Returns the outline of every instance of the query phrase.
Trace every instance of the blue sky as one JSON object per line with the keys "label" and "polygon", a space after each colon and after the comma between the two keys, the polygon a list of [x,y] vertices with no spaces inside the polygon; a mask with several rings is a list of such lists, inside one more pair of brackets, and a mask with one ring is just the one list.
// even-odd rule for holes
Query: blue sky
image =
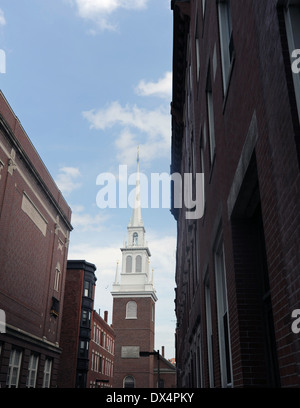
{"label": "blue sky", "polygon": [[[114,208],[100,209],[95,200],[101,186],[96,185],[97,176],[107,171],[117,176],[120,165],[128,165],[128,175],[135,173],[137,144],[140,146],[140,170],[150,179],[150,173],[169,173],[170,166],[171,128],[170,119],[172,48],[172,14],[168,0],[0,0],[0,49],[6,53],[6,74],[0,74],[1,89],[51,174],[63,193],[73,212],[69,259],[84,259],[97,265],[97,283],[95,309],[108,310],[111,322],[112,300],[110,292],[114,278],[117,260],[122,261],[120,248],[127,237],[127,225],[132,212],[130,207],[124,209]],[[159,209],[143,208],[142,213],[151,255],[151,259],[158,299],[156,307],[156,349],[165,346],[166,358],[174,357],[174,338],[175,322],[174,305],[176,233],[176,224],[168,209],[160,205]]]}

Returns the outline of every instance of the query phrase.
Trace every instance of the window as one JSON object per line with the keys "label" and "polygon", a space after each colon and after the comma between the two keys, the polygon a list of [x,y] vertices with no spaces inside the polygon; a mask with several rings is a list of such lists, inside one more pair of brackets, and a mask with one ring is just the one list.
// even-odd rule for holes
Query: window
{"label": "window", "polygon": [[46,359],[45,362],[44,371],[43,384],[43,388],[49,388],[50,386],[51,373],[52,367],[52,360],[50,359]]}
{"label": "window", "polygon": [[[287,8],[285,13],[285,17],[287,33],[289,49],[291,57],[293,56],[295,51],[300,49],[300,0],[291,0]],[[293,72],[293,78],[296,100],[298,112],[299,119],[300,121],[300,73]],[[296,58],[298,59],[292,58],[292,62],[293,63],[297,63],[297,67],[299,67],[299,55],[297,52]]]}
{"label": "window", "polygon": [[50,314],[55,317],[55,318],[59,316],[59,300],[54,297],[52,297],[52,303],[50,311]]}
{"label": "window", "polygon": [[215,139],[214,118],[214,113],[213,102],[212,87],[210,71],[210,67],[209,65],[208,73],[206,89],[207,103],[207,115],[209,131],[210,159],[211,164],[213,163],[215,151]]}
{"label": "window", "polygon": [[18,386],[22,356],[22,352],[18,350],[14,349],[11,350],[10,356],[8,372],[6,384],[9,388],[17,388]]}
{"label": "window", "polygon": [[82,318],[81,325],[85,327],[90,327],[91,315],[90,311],[84,310],[82,310]]}
{"label": "window", "polygon": [[129,254],[126,258],[126,273],[131,273],[132,271],[132,256],[130,255]]}
{"label": "window", "polygon": [[[94,371],[94,360],[95,354],[94,350],[92,350],[91,361],[91,371]],[[95,365],[96,367],[96,364]],[[96,369],[95,370],[96,372]]]}
{"label": "window", "polygon": [[60,265],[58,262],[56,268],[55,273],[54,290],[58,292],[59,291],[60,275],[61,277]]}
{"label": "window", "polygon": [[29,362],[28,371],[28,375],[26,383],[26,386],[29,388],[35,388],[36,384],[37,371],[38,367],[38,361],[39,359],[37,355],[33,354],[31,354]]}
{"label": "window", "polygon": [[133,237],[133,245],[136,246],[138,245],[138,233],[136,232],[134,232]]}
{"label": "window", "polygon": [[215,251],[215,264],[216,284],[217,306],[218,323],[219,339],[220,359],[221,375],[222,387],[232,387],[232,368],[231,359],[230,340],[229,325],[228,308],[227,299],[226,276],[224,253],[224,247],[222,239],[219,236]]}
{"label": "window", "polygon": [[231,65],[233,60],[234,48],[233,42],[232,25],[231,13],[230,0],[219,0],[218,7],[219,22],[220,42],[221,52],[222,68],[223,82],[224,94],[226,91],[228,86],[230,73],[231,69]]}
{"label": "window", "polygon": [[83,296],[85,297],[89,297],[89,282],[85,281],[84,282],[84,289]]}
{"label": "window", "polygon": [[195,43],[196,61],[196,74],[197,82],[199,82],[200,74],[200,41],[199,37],[198,22],[197,23],[196,30]]}
{"label": "window", "polygon": [[136,302],[132,301],[129,301],[126,306],[126,319],[136,319],[137,317],[137,306]]}
{"label": "window", "polygon": [[214,383],[213,360],[213,344],[212,321],[211,304],[210,287],[210,283],[209,278],[207,275],[205,282],[205,295],[206,321],[207,343],[207,354],[208,362],[209,380],[209,384],[210,388],[214,388]]}
{"label": "window", "polygon": [[136,258],[136,272],[138,273],[142,272],[142,258],[139,254]]}
{"label": "window", "polygon": [[205,171],[204,154],[204,135],[201,128],[200,145],[200,171],[203,175],[203,192],[202,190],[203,198],[203,204],[205,204]]}
{"label": "window", "polygon": [[135,380],[133,376],[126,376],[124,379],[124,388],[135,388]]}
{"label": "window", "polygon": [[79,357],[84,358],[86,358],[88,355],[89,345],[89,341],[85,340],[80,340],[79,345]]}
{"label": "window", "polygon": [[99,359],[99,372],[102,373],[103,372],[102,368],[103,360],[102,356],[100,354]]}

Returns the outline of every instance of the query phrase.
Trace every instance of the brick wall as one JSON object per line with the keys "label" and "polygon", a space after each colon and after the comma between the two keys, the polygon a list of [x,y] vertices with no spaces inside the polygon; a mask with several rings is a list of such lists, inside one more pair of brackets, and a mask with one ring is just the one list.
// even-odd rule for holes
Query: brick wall
{"label": "brick wall", "polygon": [[91,339],[89,351],[89,370],[87,382],[87,387],[94,388],[101,388],[112,387],[113,382],[114,366],[115,340],[115,334],[113,328],[107,323],[108,315],[108,311],[105,312],[104,319],[94,310],[92,314],[91,327],[92,332],[91,335]]}
{"label": "brick wall", "polygon": [[59,388],[75,388],[76,380],[77,361],[79,345],[79,335],[81,315],[82,298],[84,277],[84,270],[74,270],[68,269],[67,274],[65,288],[65,294],[61,335],[61,344],[62,352],[59,371],[58,384]]}
{"label": "brick wall", "polygon": [[[130,298],[114,298],[113,305],[113,327],[116,337],[115,344],[114,377],[114,388],[123,388],[123,380],[128,375],[133,376],[136,381],[136,388],[153,388],[153,356],[134,358],[121,358],[121,350],[122,346],[138,346],[141,351],[147,351],[152,352],[154,349],[154,321],[152,321],[152,308],[154,304],[153,300],[149,297],[134,297]],[[135,301],[137,304],[137,319],[126,319],[126,305],[128,301]]]}
{"label": "brick wall", "polygon": [[[7,327],[11,337],[2,334],[3,350],[8,350],[9,346],[6,342],[9,338],[10,346],[23,344],[17,332],[25,333],[26,342],[24,357],[35,347],[29,343],[38,341],[40,345],[40,363],[47,354],[53,359],[52,386],[56,385],[57,362],[61,351],[59,347],[64,290],[65,274],[69,235],[72,228],[70,223],[71,211],[58,189],[15,115],[1,92],[0,95],[0,267],[1,271],[0,282],[0,308],[5,311]],[[53,286],[57,267],[61,272],[58,290]],[[57,314],[51,315],[52,297],[58,300]],[[24,377],[27,373],[26,369],[20,376],[20,386],[25,386]],[[4,363],[0,368],[4,379],[7,368]]]}

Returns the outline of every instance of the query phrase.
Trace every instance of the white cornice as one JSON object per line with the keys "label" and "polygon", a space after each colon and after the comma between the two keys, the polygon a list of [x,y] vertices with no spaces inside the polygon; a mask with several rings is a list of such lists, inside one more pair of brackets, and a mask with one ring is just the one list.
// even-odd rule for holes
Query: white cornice
{"label": "white cornice", "polygon": [[158,299],[155,293],[156,292],[151,291],[147,292],[139,291],[127,291],[113,292],[112,290],[111,294],[113,297],[114,298],[146,298],[151,297],[155,303]]}

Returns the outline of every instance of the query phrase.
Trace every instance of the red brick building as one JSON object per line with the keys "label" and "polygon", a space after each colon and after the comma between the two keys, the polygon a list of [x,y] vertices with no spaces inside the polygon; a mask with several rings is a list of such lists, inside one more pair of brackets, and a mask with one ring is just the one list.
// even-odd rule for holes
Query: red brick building
{"label": "red brick building", "polygon": [[178,224],[178,236],[176,274],[176,313],[177,317],[176,356],[179,387],[300,387],[300,337],[292,328],[292,312],[300,307],[300,148],[300,75],[292,66],[294,49],[300,49],[300,1],[270,0],[222,0],[218,1],[172,0],[174,27],[172,126],[172,156],[171,173],[190,174],[204,173],[204,213],[202,218],[186,219],[186,210],[175,205],[178,197],[174,196],[172,212]]}
{"label": "red brick building", "polygon": [[92,313],[91,325],[92,331],[89,352],[89,369],[87,381],[87,386],[91,388],[103,388],[112,387],[113,382],[114,364],[115,334],[112,326],[108,324],[108,312],[104,311],[104,319],[94,310]]}
{"label": "red brick building", "polygon": [[176,372],[176,368],[175,364],[171,361],[165,358],[165,351],[163,345],[161,352],[157,351],[159,354],[159,361],[156,354],[156,356],[154,359],[154,382],[155,388],[159,384],[161,388],[176,388],[177,381]]}
{"label": "red brick building", "polygon": [[71,211],[24,130],[2,93],[0,91],[0,308],[4,311],[6,319],[6,333],[0,334],[0,387],[55,387],[57,383],[57,373],[61,351],[60,340],[69,234],[72,229],[70,222]]}
{"label": "red brick building", "polygon": [[63,388],[84,388],[88,387],[87,379],[89,370],[89,353],[91,337],[92,323],[92,318],[96,278],[95,274],[96,266],[83,260],[69,260],[67,263],[67,269],[65,289],[65,293],[61,337],[61,345],[62,351],[58,379],[58,387]]}

